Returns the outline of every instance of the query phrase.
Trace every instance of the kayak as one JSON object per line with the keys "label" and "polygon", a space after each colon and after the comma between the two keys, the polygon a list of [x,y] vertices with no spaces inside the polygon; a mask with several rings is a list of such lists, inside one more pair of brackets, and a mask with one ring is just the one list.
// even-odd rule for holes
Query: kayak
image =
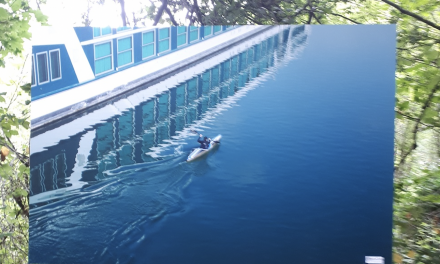
{"label": "kayak", "polygon": [[223,136],[219,135],[214,138],[211,141],[209,145],[208,149],[196,148],[191,152],[187,159],[187,162],[191,162],[201,157],[206,155],[213,149],[217,146],[219,145],[221,137]]}

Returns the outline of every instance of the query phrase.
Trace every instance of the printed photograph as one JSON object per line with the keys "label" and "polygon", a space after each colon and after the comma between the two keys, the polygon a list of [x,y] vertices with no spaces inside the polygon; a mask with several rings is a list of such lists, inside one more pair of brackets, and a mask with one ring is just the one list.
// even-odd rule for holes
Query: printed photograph
{"label": "printed photograph", "polygon": [[396,26],[392,25],[328,26],[293,25],[273,26],[191,26],[138,28],[46,27],[34,36],[32,44],[32,75],[29,249],[29,262],[35,263],[391,263],[392,236]]}

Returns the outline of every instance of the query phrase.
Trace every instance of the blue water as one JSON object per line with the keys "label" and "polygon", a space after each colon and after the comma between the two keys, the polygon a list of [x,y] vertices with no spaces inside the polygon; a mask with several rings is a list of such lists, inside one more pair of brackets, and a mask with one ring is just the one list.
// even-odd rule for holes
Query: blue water
{"label": "blue water", "polygon": [[[234,57],[228,60],[229,65],[234,65],[234,59],[238,60],[238,75],[223,76],[226,66],[210,69],[211,76],[220,69],[220,80],[211,77],[209,89],[204,92],[203,73],[199,77],[196,103],[179,104],[179,89],[156,98],[153,125],[142,127],[149,118],[146,110],[149,102],[74,135],[32,156],[31,170],[44,167],[49,159],[65,158],[63,180],[59,169],[44,170],[44,176],[32,174],[31,185],[33,195],[71,186],[69,176],[72,172],[79,139],[94,128],[97,132],[81,180],[85,185],[55,199],[33,204],[30,215],[30,262],[49,263],[300,263],[365,263],[365,256],[383,256],[386,263],[391,263],[392,230],[395,26],[308,26],[281,32],[272,39],[247,52],[247,67],[239,63],[244,61]],[[222,133],[222,145],[207,157],[192,163],[184,162],[193,147],[197,147],[197,136],[181,132],[192,127],[211,137]],[[191,80],[186,83],[186,102],[190,102]],[[264,56],[255,57],[255,53],[263,47],[271,51]],[[291,34],[290,44],[283,40],[287,33]],[[141,118],[145,121],[139,125],[135,118]],[[170,105],[161,108],[164,101]]]}

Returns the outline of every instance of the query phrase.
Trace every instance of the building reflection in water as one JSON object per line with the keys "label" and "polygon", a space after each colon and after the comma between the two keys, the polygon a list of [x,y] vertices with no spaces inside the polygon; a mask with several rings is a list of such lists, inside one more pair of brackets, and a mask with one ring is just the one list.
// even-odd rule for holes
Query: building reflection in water
{"label": "building reflection in water", "polygon": [[[60,141],[52,146],[46,146],[43,151],[31,154],[31,197],[40,194],[69,187],[74,187],[78,188],[90,182],[94,182],[106,177],[104,172],[126,165],[154,161],[158,158],[151,154],[154,149],[168,142],[190,125],[197,121],[205,118],[208,111],[222,103],[226,99],[232,97],[247,84],[284,61],[285,57],[292,58],[292,54],[298,51],[307,40],[307,32],[305,26],[285,26],[282,30],[253,45],[240,53],[225,60],[220,63],[148,100],[126,110],[120,114],[114,114],[110,112],[109,117],[105,121],[86,128],[81,132]],[[132,104],[125,98],[112,103],[116,105]]]}

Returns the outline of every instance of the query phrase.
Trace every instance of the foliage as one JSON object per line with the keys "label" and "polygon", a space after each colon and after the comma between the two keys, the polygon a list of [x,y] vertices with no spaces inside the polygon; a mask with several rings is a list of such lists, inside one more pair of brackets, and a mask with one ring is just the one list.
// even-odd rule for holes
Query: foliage
{"label": "foliage", "polygon": [[3,92],[0,98],[0,122],[1,120],[0,131],[1,159],[0,168],[0,187],[1,191],[0,210],[0,259],[2,259],[2,263],[18,263],[27,262],[28,234],[29,200],[28,194],[29,190],[29,131],[29,111],[30,85],[23,85],[27,78],[21,78],[17,81],[12,81],[5,83],[1,83],[9,92]]}
{"label": "foliage", "polygon": [[46,17],[42,14],[40,10],[35,10],[31,8],[26,0],[0,0],[0,67],[5,67],[4,59],[9,54],[17,55],[21,53],[23,49],[23,43],[24,39],[30,39],[31,35],[29,32],[30,26],[30,21],[33,15],[38,21],[42,22],[46,20]]}
{"label": "foliage", "polygon": [[29,82],[30,62],[24,58],[19,56],[23,51],[24,39],[30,39],[30,23],[33,18],[45,24],[46,18],[39,10],[35,10],[29,7],[29,3],[25,0],[0,0],[0,48],[0,66],[8,68],[0,70],[8,73],[1,76],[0,83],[0,128],[0,145],[1,149],[0,170],[0,253],[1,263],[27,263],[28,245],[29,189],[29,125],[30,86]]}
{"label": "foliage", "polygon": [[395,227],[394,233],[395,259],[396,263],[412,263],[440,263],[440,171],[435,171],[426,170],[419,176],[406,177],[397,181],[395,188],[395,205],[394,209]]}

